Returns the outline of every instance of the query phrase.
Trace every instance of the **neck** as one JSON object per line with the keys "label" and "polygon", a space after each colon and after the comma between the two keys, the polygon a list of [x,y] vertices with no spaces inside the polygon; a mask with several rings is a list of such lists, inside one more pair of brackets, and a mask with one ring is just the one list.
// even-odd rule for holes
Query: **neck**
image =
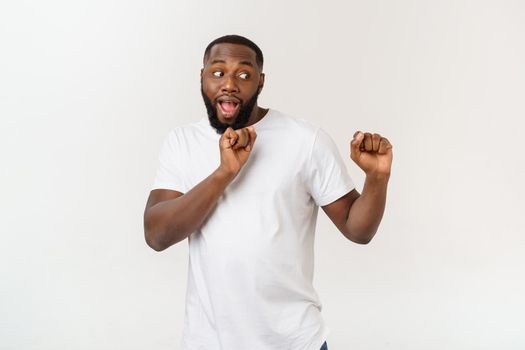
{"label": "neck", "polygon": [[265,109],[260,107],[256,105],[256,107],[255,105],[248,121],[247,126],[250,126],[258,122],[263,118],[264,118],[267,113],[269,109]]}

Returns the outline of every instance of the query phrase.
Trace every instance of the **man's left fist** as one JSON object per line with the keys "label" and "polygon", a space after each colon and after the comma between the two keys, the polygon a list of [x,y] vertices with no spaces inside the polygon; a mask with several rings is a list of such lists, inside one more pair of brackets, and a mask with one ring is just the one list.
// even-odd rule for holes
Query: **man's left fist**
{"label": "man's left fist", "polygon": [[368,175],[389,176],[390,174],[393,155],[392,152],[392,146],[388,139],[378,134],[364,133],[358,130],[354,135],[350,145],[350,158]]}

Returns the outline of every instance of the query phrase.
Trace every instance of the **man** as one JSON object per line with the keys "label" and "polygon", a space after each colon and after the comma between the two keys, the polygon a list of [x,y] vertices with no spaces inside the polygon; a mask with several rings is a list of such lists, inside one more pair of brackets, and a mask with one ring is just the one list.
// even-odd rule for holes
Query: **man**
{"label": "man", "polygon": [[257,98],[264,86],[263,57],[261,50],[248,39],[234,35],[219,38],[210,43],[205,51],[201,79],[201,91],[209,116],[199,122],[177,128],[169,134],[160,155],[160,166],[144,214],[145,237],[149,246],[160,251],[189,237],[189,266],[183,348],[189,350],[253,350],[257,349],[310,350],[327,349],[326,339],[328,331],[321,317],[321,304],[313,286],[313,243],[318,207],[322,208],[345,237],[354,242],[367,244],[376,232],[383,214],[392,159],[392,147],[387,139],[375,134],[356,132],[350,144],[352,160],[366,173],[366,179],[362,194],[356,191],[336,147],[328,135],[308,122],[287,116],[273,109],[258,107]]}

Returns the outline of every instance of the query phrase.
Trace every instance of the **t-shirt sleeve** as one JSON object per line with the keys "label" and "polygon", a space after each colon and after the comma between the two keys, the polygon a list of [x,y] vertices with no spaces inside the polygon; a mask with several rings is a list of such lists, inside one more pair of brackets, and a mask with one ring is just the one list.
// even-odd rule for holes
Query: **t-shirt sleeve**
{"label": "t-shirt sleeve", "polygon": [[180,149],[176,132],[172,131],[165,139],[159,155],[159,163],[153,185],[153,189],[166,189],[178,191],[184,193],[184,185],[182,177],[182,172],[178,166],[183,163],[180,157]]}
{"label": "t-shirt sleeve", "polygon": [[321,129],[317,129],[315,139],[311,151],[310,158],[307,164],[306,182],[310,193],[315,202],[319,206],[323,206],[331,203],[343,196],[355,188],[354,184],[348,173],[347,169],[337,147],[329,135]]}

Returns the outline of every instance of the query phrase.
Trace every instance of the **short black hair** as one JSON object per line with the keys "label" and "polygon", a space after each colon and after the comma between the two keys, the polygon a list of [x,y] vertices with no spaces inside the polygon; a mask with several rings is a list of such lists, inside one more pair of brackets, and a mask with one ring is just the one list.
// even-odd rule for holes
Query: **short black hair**
{"label": "short black hair", "polygon": [[237,44],[249,47],[251,49],[255,52],[256,56],[256,62],[262,71],[264,61],[263,54],[260,48],[252,41],[245,37],[237,35],[226,35],[216,39],[209,43],[205,50],[204,55],[204,61],[209,55],[211,50],[214,45],[222,43]]}

